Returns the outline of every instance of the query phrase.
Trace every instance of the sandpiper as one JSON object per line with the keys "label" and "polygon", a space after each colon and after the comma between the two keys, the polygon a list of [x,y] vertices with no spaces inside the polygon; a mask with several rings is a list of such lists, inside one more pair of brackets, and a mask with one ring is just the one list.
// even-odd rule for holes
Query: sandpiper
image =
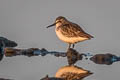
{"label": "sandpiper", "polygon": [[68,20],[64,17],[62,16],[58,16],[60,17],[57,17],[54,24],[47,26],[47,28],[51,27],[55,25],[56,26],[55,30],[56,34],[60,40],[61,40],[69,44],[68,50],[71,46],[71,43],[72,45],[73,43],[72,48],[74,48],[75,44],[79,42],[86,41],[84,40],[89,40],[94,37],[84,31],[79,25]]}

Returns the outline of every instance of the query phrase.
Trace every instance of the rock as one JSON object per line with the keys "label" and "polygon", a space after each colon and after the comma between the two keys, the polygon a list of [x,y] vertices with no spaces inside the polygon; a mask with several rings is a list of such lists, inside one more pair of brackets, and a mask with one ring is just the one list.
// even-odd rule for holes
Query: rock
{"label": "rock", "polygon": [[90,60],[97,64],[103,64],[110,65],[114,62],[118,61],[119,57],[116,56],[112,54],[108,53],[106,54],[97,54],[90,58]]}
{"label": "rock", "polygon": [[3,59],[4,55],[0,53],[0,61]]}
{"label": "rock", "polygon": [[4,42],[6,48],[7,47],[16,47],[17,45],[17,43],[13,41],[6,39],[8,38],[0,37],[0,45],[2,45],[1,41],[2,42]]}
{"label": "rock", "polygon": [[0,80],[12,80],[14,79],[10,79],[0,78]]}
{"label": "rock", "polygon": [[64,80],[64,79],[52,77],[50,77],[47,75],[43,78],[39,80]]}

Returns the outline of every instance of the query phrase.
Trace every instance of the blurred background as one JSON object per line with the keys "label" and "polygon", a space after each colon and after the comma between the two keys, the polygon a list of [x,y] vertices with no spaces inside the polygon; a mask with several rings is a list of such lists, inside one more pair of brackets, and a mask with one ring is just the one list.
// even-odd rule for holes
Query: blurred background
{"label": "blurred background", "polygon": [[[68,44],[64,43],[58,39],[55,33],[54,27],[52,28],[47,29],[46,27],[54,22],[56,17],[60,16],[64,16],[65,17],[69,20],[80,25],[86,32],[96,37],[92,39],[84,42],[78,43],[75,47],[77,51],[82,52],[89,52],[95,54],[101,53],[105,53],[109,52],[114,54],[120,56],[119,50],[120,46],[120,42],[119,44],[120,38],[119,36],[120,32],[119,22],[120,20],[120,15],[119,17],[120,12],[119,5],[120,1],[118,0],[85,0],[58,0],[6,0],[0,0],[0,36],[2,36],[14,41],[18,43],[18,47],[16,48],[32,48],[30,47],[39,48],[46,48],[47,50],[54,51],[66,51]],[[28,58],[30,57],[19,56],[10,58],[4,58],[0,63],[0,77],[4,78],[2,77],[18,80],[39,80],[39,79],[47,74],[51,75],[49,76],[54,76],[58,68],[67,64],[67,59],[65,58],[57,58],[53,56],[49,55],[48,55],[44,57],[39,56],[35,57]],[[91,71],[95,73],[94,74],[84,79],[85,80],[117,80],[119,79],[120,69],[119,71],[120,64],[118,63],[113,63],[115,64],[109,66],[107,65],[100,65],[84,60],[82,61],[77,63],[77,65],[83,68]]]}

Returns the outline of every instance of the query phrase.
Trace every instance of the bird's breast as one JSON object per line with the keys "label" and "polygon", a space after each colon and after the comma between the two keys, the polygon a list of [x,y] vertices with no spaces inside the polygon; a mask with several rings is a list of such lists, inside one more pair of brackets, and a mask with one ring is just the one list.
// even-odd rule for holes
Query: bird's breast
{"label": "bird's breast", "polygon": [[87,40],[87,38],[79,37],[68,37],[62,34],[61,29],[57,29],[57,26],[55,30],[57,36],[58,36],[59,39],[67,43],[73,43],[71,44],[79,42],[86,40]]}

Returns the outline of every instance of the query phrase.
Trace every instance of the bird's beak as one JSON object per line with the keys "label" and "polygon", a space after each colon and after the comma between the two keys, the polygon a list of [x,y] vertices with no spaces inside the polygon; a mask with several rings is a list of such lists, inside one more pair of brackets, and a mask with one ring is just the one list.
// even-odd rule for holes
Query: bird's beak
{"label": "bird's beak", "polygon": [[57,24],[55,23],[53,23],[53,24],[46,27],[47,28],[51,27]]}

